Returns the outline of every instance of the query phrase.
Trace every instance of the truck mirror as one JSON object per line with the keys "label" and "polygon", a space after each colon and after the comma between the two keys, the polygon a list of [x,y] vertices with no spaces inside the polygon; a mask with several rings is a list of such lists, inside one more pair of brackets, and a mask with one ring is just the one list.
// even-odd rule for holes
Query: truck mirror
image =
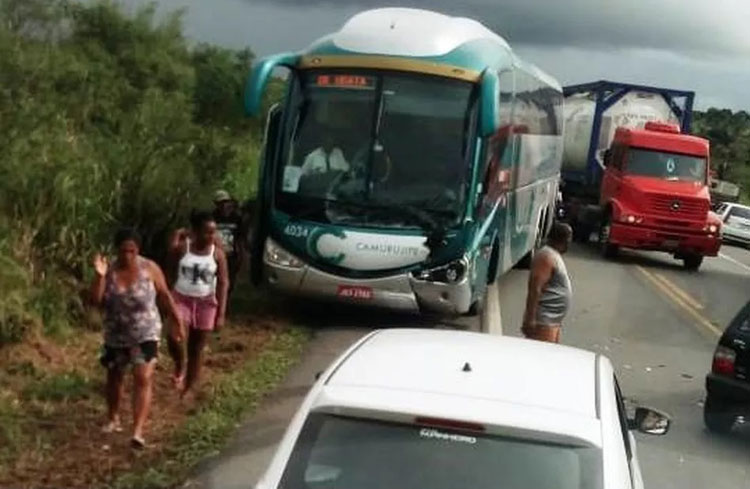
{"label": "truck mirror", "polygon": [[257,116],[260,110],[266,86],[274,69],[278,66],[284,66],[292,70],[299,60],[299,55],[291,53],[285,53],[264,58],[254,65],[251,71],[245,87],[244,102],[246,113],[250,116]]}
{"label": "truck mirror", "polygon": [[500,127],[500,120],[499,107],[500,103],[499,98],[500,91],[498,75],[493,71],[486,69],[483,74],[481,84],[481,97],[482,103],[480,117],[481,117],[479,129],[482,137],[489,137],[498,131]]}

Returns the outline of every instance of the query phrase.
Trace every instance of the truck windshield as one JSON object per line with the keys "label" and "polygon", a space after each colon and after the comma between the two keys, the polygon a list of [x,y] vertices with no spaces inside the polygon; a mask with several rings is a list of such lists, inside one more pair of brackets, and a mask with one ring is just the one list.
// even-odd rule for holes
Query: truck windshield
{"label": "truck windshield", "polygon": [[[292,98],[294,112],[289,121],[287,141],[277,182],[276,206],[294,216],[323,221],[381,227],[418,226],[417,211],[433,220],[439,220],[442,226],[456,224],[461,217],[469,180],[469,144],[475,118],[472,100],[473,85],[467,82],[415,75],[313,71],[303,74]],[[414,212],[403,212],[406,207]]]}
{"label": "truck windshield", "polygon": [[706,158],[642,148],[631,148],[628,152],[625,170],[626,174],[655,177],[670,180],[706,182]]}
{"label": "truck windshield", "polygon": [[313,414],[308,419],[294,448],[279,487],[285,489],[447,489],[463,488],[480,489],[514,488],[555,489],[593,489],[602,487],[601,452],[599,448],[557,444],[520,439],[358,419]]}

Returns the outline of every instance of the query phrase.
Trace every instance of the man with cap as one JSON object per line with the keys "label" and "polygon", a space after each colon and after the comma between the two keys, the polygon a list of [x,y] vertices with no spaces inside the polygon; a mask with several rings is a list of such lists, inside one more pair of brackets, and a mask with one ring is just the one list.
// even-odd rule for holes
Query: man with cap
{"label": "man with cap", "polygon": [[245,241],[243,238],[243,220],[241,215],[237,208],[237,203],[226,190],[218,190],[214,196],[214,202],[215,208],[213,213],[217,228],[227,260],[230,284],[229,287],[229,295],[233,290],[236,280],[237,273],[242,266],[245,250]]}

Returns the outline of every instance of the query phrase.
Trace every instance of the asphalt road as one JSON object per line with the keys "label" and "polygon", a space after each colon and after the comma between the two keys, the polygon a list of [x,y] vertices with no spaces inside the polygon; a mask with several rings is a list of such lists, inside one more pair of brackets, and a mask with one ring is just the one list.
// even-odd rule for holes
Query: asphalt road
{"label": "asphalt road", "polygon": [[[673,415],[672,430],[664,437],[638,436],[638,450],[646,487],[692,489],[750,488],[750,426],[742,427],[730,436],[713,435],[705,430],[702,421],[703,384],[718,336],[730,319],[750,297],[750,251],[724,246],[720,257],[706,260],[699,272],[688,272],[668,256],[656,253],[624,252],[617,261],[603,261],[592,247],[575,246],[566,258],[574,287],[574,304],[563,333],[562,343],[602,352],[612,360],[624,392],[630,403],[654,406]],[[278,391],[266,401],[258,412],[238,429],[237,435],[220,455],[204,462],[187,486],[229,489],[251,487],[263,471],[288,421],[314,378],[340,351],[375,327],[428,326],[428,322],[356,309],[334,315],[326,305],[295,307],[295,312],[306,320],[315,319],[315,336],[301,362]],[[525,296],[527,271],[512,271],[500,280],[498,293],[504,334],[518,335]],[[497,334],[500,329],[494,326],[490,332]]]}

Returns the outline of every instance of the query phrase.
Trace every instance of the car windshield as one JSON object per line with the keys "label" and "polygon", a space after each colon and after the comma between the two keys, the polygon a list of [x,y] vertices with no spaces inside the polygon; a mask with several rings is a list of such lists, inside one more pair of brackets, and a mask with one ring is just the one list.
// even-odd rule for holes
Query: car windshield
{"label": "car windshield", "polygon": [[317,413],[309,417],[294,449],[280,485],[282,489],[522,489],[592,489],[602,487],[601,456],[599,448],[563,445],[512,438],[464,433],[447,430],[334,416]]}
{"label": "car windshield", "polygon": [[728,217],[736,217],[750,220],[750,208],[737,206],[734,206],[729,210]]}
{"label": "car windshield", "polygon": [[631,148],[628,152],[625,170],[627,174],[654,177],[669,180],[675,180],[705,182],[706,178],[706,159],[701,157],[641,148]]}
{"label": "car windshield", "polygon": [[[473,121],[472,83],[426,76],[368,73],[313,72],[302,76],[294,98],[296,109],[289,123],[290,139],[278,179],[277,206],[291,215],[330,222],[378,226],[414,226],[417,212],[447,224],[456,224],[463,212],[470,172],[468,153]],[[403,213],[404,208],[415,211]]]}

